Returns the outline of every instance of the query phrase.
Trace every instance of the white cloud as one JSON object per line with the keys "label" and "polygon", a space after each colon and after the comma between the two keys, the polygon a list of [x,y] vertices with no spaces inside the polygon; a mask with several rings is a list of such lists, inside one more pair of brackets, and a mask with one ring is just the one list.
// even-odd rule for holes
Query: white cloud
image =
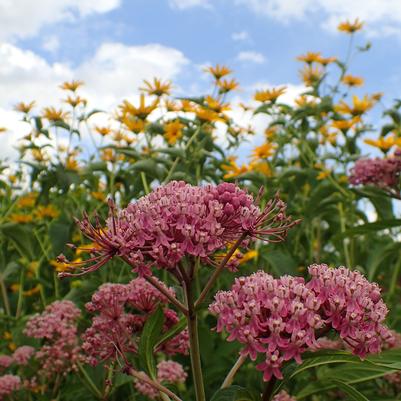
{"label": "white cloud", "polygon": [[367,26],[366,29],[368,34],[373,35],[382,35],[401,34],[401,1],[397,0],[293,0],[236,0],[237,4],[246,6],[259,15],[265,15],[276,19],[282,22],[287,22],[292,20],[309,18],[318,15],[322,20],[322,26],[331,30],[334,30],[339,22],[345,19],[352,19],[359,18],[366,22]]}
{"label": "white cloud", "polygon": [[231,38],[235,41],[246,41],[250,40],[250,36],[248,32],[244,30],[242,31],[232,33]]}
{"label": "white cloud", "polygon": [[170,6],[170,7],[182,10],[187,9],[194,7],[212,8],[212,6],[209,0],[169,0],[168,2]]}
{"label": "white cloud", "polygon": [[17,114],[13,112],[5,112],[5,108],[10,110],[14,104],[22,100],[27,102],[35,100],[40,108],[58,103],[64,94],[57,86],[64,81],[74,79],[84,80],[86,84],[82,90],[82,94],[90,101],[90,106],[110,110],[123,98],[134,96],[138,93],[137,89],[142,83],[142,79],[149,79],[155,76],[165,79],[174,79],[190,61],[178,50],[157,44],[151,44],[140,46],[129,46],[119,43],[107,43],[100,46],[92,57],[75,68],[65,64],[57,63],[50,64],[44,59],[31,51],[21,49],[11,44],[0,44],[0,79],[2,86],[0,93],[0,103],[4,108],[0,113],[0,125],[8,128],[12,133],[5,133],[9,141],[0,151],[0,158],[12,153],[10,149],[25,132],[19,129]]}
{"label": "white cloud", "polygon": [[121,0],[18,0],[0,0],[0,40],[9,40],[12,38],[25,38],[37,34],[42,26],[59,22],[63,20],[74,20],[77,16],[82,17],[95,13],[105,13],[119,6]]}
{"label": "white cloud", "polygon": [[237,56],[237,60],[245,62],[250,62],[258,64],[263,64],[266,60],[266,59],[263,54],[258,52],[252,51],[241,51]]}
{"label": "white cloud", "polygon": [[60,46],[60,42],[57,36],[49,36],[51,37],[46,37],[42,43],[42,48],[47,51],[52,53],[58,50]]}

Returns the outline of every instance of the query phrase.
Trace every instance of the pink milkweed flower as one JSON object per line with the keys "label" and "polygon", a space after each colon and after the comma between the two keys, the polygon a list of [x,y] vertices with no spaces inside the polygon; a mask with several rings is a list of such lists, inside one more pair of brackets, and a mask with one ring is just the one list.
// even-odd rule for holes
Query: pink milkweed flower
{"label": "pink milkweed flower", "polygon": [[380,295],[380,289],[377,284],[371,283],[358,272],[342,267],[333,269],[323,264],[309,266],[310,281],[306,282],[301,278],[286,276],[276,279],[261,270],[247,277],[237,278],[230,291],[219,291],[209,309],[217,318],[217,332],[228,331],[228,341],[238,341],[243,344],[242,355],[249,355],[253,361],[262,353],[265,359],[256,367],[263,372],[263,377],[267,382],[273,376],[282,379],[281,367],[286,361],[293,360],[301,364],[301,354],[306,351],[335,346],[332,342],[326,343],[317,339],[330,330],[334,330],[353,353],[363,358],[366,354],[379,352],[383,346],[395,337],[383,323],[387,313],[387,309]]}
{"label": "pink milkweed flower", "polygon": [[[117,359],[123,355],[134,354],[138,351],[138,341],[144,325],[147,319],[156,309],[159,305],[163,306],[164,320],[163,333],[179,322],[179,317],[175,311],[166,307],[168,299],[143,278],[136,278],[128,284],[115,284],[107,283],[102,285],[92,297],[91,302],[86,304],[86,308],[89,312],[98,314],[92,320],[92,324],[85,332],[82,337],[84,342],[82,348],[87,356],[86,361],[95,366],[101,362],[111,359]],[[157,351],[170,355],[179,353],[186,354],[188,350],[188,332],[184,330],[161,345]],[[166,291],[174,295],[174,290],[165,286],[162,282],[155,279]]]}
{"label": "pink milkweed flower", "polygon": [[272,401],[297,401],[295,397],[290,396],[285,390],[283,390],[281,391],[273,397]]}
{"label": "pink milkweed flower", "polygon": [[21,386],[21,381],[20,377],[15,375],[8,374],[0,377],[0,400],[6,399],[4,397],[10,396],[9,395],[13,392],[19,390]]}
{"label": "pink milkweed flower", "polygon": [[[109,216],[104,228],[100,223],[99,218],[95,216],[96,224],[92,225],[87,214],[78,224],[83,234],[97,246],[86,249],[91,255],[90,259],[77,263],[68,262],[64,256],[60,255],[59,260],[81,270],[76,275],[84,274],[98,269],[114,256],[118,256],[124,259],[141,275],[149,274],[152,266],[172,270],[187,255],[201,258],[204,263],[213,264],[211,257],[214,252],[241,238],[241,236],[275,242],[283,241],[289,229],[297,223],[285,215],[286,204],[276,197],[268,202],[264,210],[260,210],[252,196],[232,183],[222,183],[218,185],[192,186],[183,182],[173,181],[160,187],[121,210],[117,210],[113,201],[109,200]],[[71,272],[62,272],[61,277],[75,275]]]}
{"label": "pink milkweed flower", "polygon": [[27,365],[30,359],[33,355],[35,353],[35,349],[33,347],[29,346],[19,346],[14,352],[12,356],[13,361],[18,365],[23,366]]}
{"label": "pink milkweed flower", "polygon": [[11,356],[7,355],[0,355],[0,369],[5,369],[9,367],[13,362],[13,358]]}
{"label": "pink milkweed flower", "polygon": [[77,369],[77,363],[81,358],[79,350],[76,321],[80,315],[80,311],[72,301],[65,300],[61,301],[56,301],[46,307],[43,313],[35,315],[29,319],[23,333],[30,337],[45,340],[40,349],[35,354],[35,358],[41,363],[40,373],[49,378],[53,377],[58,374],[65,375],[69,372]]}

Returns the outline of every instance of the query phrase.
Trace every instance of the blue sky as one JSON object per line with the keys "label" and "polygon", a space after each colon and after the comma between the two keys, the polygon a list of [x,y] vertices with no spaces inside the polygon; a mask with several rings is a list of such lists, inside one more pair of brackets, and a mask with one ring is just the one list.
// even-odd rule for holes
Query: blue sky
{"label": "blue sky", "polygon": [[199,94],[208,84],[201,74],[202,66],[221,63],[229,65],[242,85],[242,91],[237,95],[246,99],[257,84],[281,85],[290,85],[290,92],[299,90],[298,64],[294,57],[307,51],[321,51],[324,56],[334,55],[344,57],[349,37],[336,31],[335,27],[342,19],[359,17],[366,22],[364,31],[358,35],[356,43],[362,45],[369,41],[374,45],[370,51],[353,59],[350,70],[355,75],[365,76],[366,84],[362,92],[385,92],[384,101],[388,106],[393,98],[400,97],[401,77],[401,0],[269,0],[36,0],[0,0],[0,125],[8,125],[16,129],[15,114],[9,110],[16,101],[36,99],[42,107],[60,98],[56,85],[67,79],[84,79],[87,83],[86,96],[103,107],[111,107],[124,97],[134,94],[141,80],[155,75],[175,81],[178,94]]}

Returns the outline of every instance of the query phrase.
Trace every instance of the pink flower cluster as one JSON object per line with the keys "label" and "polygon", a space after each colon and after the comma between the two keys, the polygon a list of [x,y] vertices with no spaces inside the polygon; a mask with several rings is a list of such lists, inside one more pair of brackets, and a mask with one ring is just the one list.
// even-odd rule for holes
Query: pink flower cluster
{"label": "pink flower cluster", "polygon": [[[57,374],[65,375],[70,371],[76,369],[76,363],[80,360],[76,321],[80,314],[80,310],[70,301],[65,300],[63,301],[56,301],[49,305],[42,314],[36,315],[29,319],[24,331],[26,335],[31,337],[45,340],[43,345],[35,354],[36,359],[40,361],[41,365],[41,374],[51,377]],[[21,360],[27,357],[26,348],[19,356]]]}
{"label": "pink flower cluster", "polygon": [[0,369],[3,370],[9,367],[13,362],[13,358],[11,356],[7,355],[0,355]]}
{"label": "pink flower cluster", "polygon": [[33,347],[29,346],[19,346],[14,352],[12,358],[14,362],[18,365],[22,366],[26,366],[28,363],[30,359],[34,354],[35,353],[35,349]]}
{"label": "pink flower cluster", "polygon": [[229,334],[228,341],[236,340],[245,345],[241,353],[255,360],[259,352],[264,354],[265,361],[257,365],[258,369],[264,372],[264,380],[269,380],[273,374],[277,378],[282,378],[281,368],[284,362],[293,359],[300,364],[302,353],[309,349],[316,349],[319,345],[317,339],[332,328],[355,354],[363,357],[368,353],[375,353],[380,351],[382,344],[392,335],[383,322],[387,313],[387,308],[381,298],[379,288],[376,284],[368,282],[361,274],[343,267],[332,269],[323,264],[309,266],[311,281],[305,282],[303,278],[287,276],[275,279],[270,275],[260,271],[248,277],[237,278],[230,291],[221,291],[216,294],[214,303],[209,306],[210,311],[218,317],[217,331],[226,330]]}
{"label": "pink flower cluster", "polygon": [[0,401],[2,401],[13,392],[18,390],[19,389],[21,385],[21,381],[20,377],[15,375],[8,374],[0,377]]}
{"label": "pink flower cluster", "polygon": [[[157,378],[158,382],[164,385],[173,384],[177,384],[184,383],[187,377],[187,374],[184,370],[182,365],[176,362],[171,360],[161,361],[157,366]],[[142,394],[153,400],[159,396],[159,392],[153,387],[149,384],[143,381],[137,379],[135,383],[135,388]]]}
{"label": "pink flower cluster", "polygon": [[[296,224],[285,214],[286,204],[276,197],[268,202],[264,210],[260,210],[252,196],[232,183],[222,183],[216,186],[210,185],[202,187],[189,185],[184,182],[174,182],[161,186],[148,195],[131,204],[125,209],[117,212],[113,201],[109,202],[110,209],[106,229],[101,226],[98,219],[94,227],[86,214],[79,224],[81,230],[96,246],[87,250],[93,257],[81,263],[74,264],[67,261],[62,254],[58,260],[70,264],[71,268],[81,267],[81,274],[98,269],[114,256],[120,256],[142,274],[149,274],[152,266],[173,270],[185,255],[199,256],[206,263],[212,263],[211,255],[217,250],[225,248],[228,243],[235,241],[245,233],[250,237],[258,238],[274,242],[283,241],[289,228]],[[61,273],[63,277],[73,273]]]}
{"label": "pink flower cluster", "polygon": [[[82,348],[86,353],[88,363],[95,365],[106,360],[119,358],[122,354],[137,353],[139,336],[148,317],[158,305],[167,305],[168,299],[143,278],[136,278],[126,285],[122,284],[103,284],[93,296],[91,301],[85,307],[91,313],[99,313],[92,319],[92,325],[85,332],[83,336],[84,341]],[[186,354],[188,350],[188,334],[186,330],[161,345],[160,351],[170,355],[178,353]],[[179,321],[178,314],[173,310],[165,306],[163,310],[165,318],[163,331],[166,331]],[[166,287],[162,282],[158,283],[174,296],[174,290]]]}
{"label": "pink flower cluster", "polygon": [[358,160],[352,170],[349,180],[352,185],[367,185],[369,184],[383,188],[398,188],[399,184],[399,178],[401,171],[401,152],[397,151],[395,155],[384,159],[376,158],[369,159],[369,158]]}

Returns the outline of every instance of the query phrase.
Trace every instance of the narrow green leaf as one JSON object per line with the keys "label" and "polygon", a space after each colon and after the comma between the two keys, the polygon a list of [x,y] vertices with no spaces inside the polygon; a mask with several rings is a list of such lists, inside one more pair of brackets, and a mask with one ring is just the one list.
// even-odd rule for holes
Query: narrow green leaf
{"label": "narrow green leaf", "polygon": [[157,342],[154,347],[155,351],[160,345],[169,340],[178,334],[187,327],[187,321],[185,317],[182,317],[178,323],[177,323],[162,335]]}
{"label": "narrow green leaf", "polygon": [[211,401],[257,401],[261,398],[257,393],[246,389],[239,386],[234,385],[227,388],[218,390],[212,397]]}

